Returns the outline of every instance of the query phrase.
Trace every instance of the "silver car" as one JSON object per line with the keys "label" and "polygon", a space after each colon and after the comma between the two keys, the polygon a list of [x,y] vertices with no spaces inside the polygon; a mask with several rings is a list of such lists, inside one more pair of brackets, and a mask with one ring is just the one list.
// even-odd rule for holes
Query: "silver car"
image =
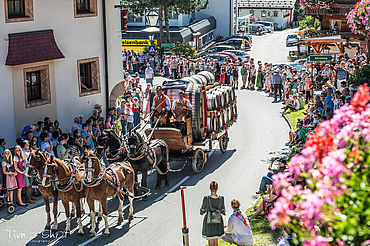
{"label": "silver car", "polygon": [[249,61],[250,57],[248,53],[244,51],[240,50],[226,50],[223,52],[227,52],[235,54],[239,61],[241,61],[245,62]]}
{"label": "silver car", "polygon": [[270,33],[274,32],[274,24],[272,22],[264,21],[258,21],[254,23],[259,24],[260,24],[264,25],[265,29]]}

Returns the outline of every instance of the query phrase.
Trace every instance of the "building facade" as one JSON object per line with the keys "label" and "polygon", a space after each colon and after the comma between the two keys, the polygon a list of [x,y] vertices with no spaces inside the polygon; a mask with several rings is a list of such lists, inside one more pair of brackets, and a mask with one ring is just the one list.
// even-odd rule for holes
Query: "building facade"
{"label": "building facade", "polygon": [[347,23],[346,16],[351,10],[358,1],[356,0],[335,0],[333,6],[329,9],[315,9],[305,8],[305,15],[309,15],[319,19],[321,23],[321,30],[330,30],[335,31],[341,34],[351,34],[351,30]]}
{"label": "building facade", "polygon": [[[216,37],[219,36],[228,37],[233,34],[233,0],[210,0],[206,9],[200,11],[192,14],[178,14],[174,12],[170,14],[169,18],[170,34],[171,43],[180,42],[185,42],[193,45],[197,44],[198,48],[202,48]],[[123,43],[123,49],[127,49],[137,51],[143,51],[145,46],[148,46],[150,43],[149,36],[154,35],[156,44],[159,43],[159,30],[153,31],[151,30],[146,22],[145,16],[132,14],[128,14],[128,21],[127,23],[128,29],[127,33],[122,35]],[[132,42],[146,44],[146,45],[132,46],[124,44],[126,43],[131,44]],[[163,27],[165,24],[163,21]]]}
{"label": "building facade", "polygon": [[238,2],[237,9],[238,17],[250,15],[254,17],[254,19],[259,19],[263,21],[268,21],[274,23],[276,29],[282,29],[286,28],[291,25],[294,17],[294,12],[295,0],[239,0]]}
{"label": "building facade", "polygon": [[2,86],[0,93],[1,112],[0,123],[0,137],[6,139],[9,145],[13,145],[25,125],[32,124],[47,116],[54,120],[59,121],[63,131],[69,132],[75,116],[82,115],[89,117],[96,103],[106,105],[110,93],[114,86],[122,81],[121,36],[120,11],[113,7],[121,2],[117,0],[61,0],[57,1],[43,0],[2,0],[0,7],[0,75]]}

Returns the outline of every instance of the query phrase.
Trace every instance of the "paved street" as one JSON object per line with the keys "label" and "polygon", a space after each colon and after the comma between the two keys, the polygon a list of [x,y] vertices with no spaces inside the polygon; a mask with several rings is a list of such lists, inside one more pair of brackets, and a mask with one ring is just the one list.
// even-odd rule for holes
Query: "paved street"
{"label": "paved street", "polygon": [[[179,187],[181,183],[185,188],[187,221],[190,232],[190,245],[195,246],[207,245],[201,234],[202,216],[198,215],[203,196],[209,193],[209,184],[213,179],[219,183],[219,194],[224,196],[227,210],[227,217],[231,213],[230,202],[233,198],[240,199],[243,211],[256,199],[255,192],[258,188],[261,176],[266,174],[269,161],[277,152],[282,150],[287,139],[288,126],[281,116],[281,104],[271,104],[272,98],[268,98],[263,92],[238,91],[238,109],[239,117],[237,123],[232,126],[229,131],[230,142],[227,152],[223,154],[218,150],[214,151],[208,161],[203,172],[197,175],[193,173],[189,164],[184,171],[170,174],[170,187],[164,187],[160,190],[153,190],[147,201],[135,201],[135,218],[129,225],[126,221],[121,225],[117,225],[117,198],[109,202],[110,215],[109,219],[111,236],[107,237],[101,236],[101,231],[104,226],[103,222],[99,222],[99,232],[96,237],[90,238],[88,233],[89,229],[89,217],[85,214],[83,218],[85,236],[77,237],[77,227],[76,218],[71,221],[72,234],[65,238],[62,232],[65,227],[65,218],[63,205],[59,202],[59,227],[61,231],[56,238],[50,235],[48,231],[42,232],[46,221],[46,217],[43,205],[7,220],[0,221],[0,236],[2,240],[1,245],[101,245],[105,244],[134,246],[145,245],[182,245],[182,236],[181,232],[182,222]],[[285,37],[293,30],[289,30],[261,36],[253,36],[253,47],[250,54],[257,61],[277,63],[287,63],[286,58],[290,49],[285,47]],[[149,178],[149,188],[154,188],[156,176],[154,172]],[[183,163],[173,163],[172,170],[180,167]],[[128,208],[125,208],[125,218],[127,219]],[[89,211],[86,205],[85,211]]]}
{"label": "paved street", "polygon": [[289,53],[289,51],[293,50],[297,50],[297,46],[286,47],[286,39],[287,35],[295,33],[299,29],[289,29],[277,32],[276,30],[273,34],[266,34],[262,36],[253,36],[253,44],[252,49],[249,55],[254,58],[256,63],[258,61],[273,63],[273,64],[280,63],[288,63],[287,57]]}

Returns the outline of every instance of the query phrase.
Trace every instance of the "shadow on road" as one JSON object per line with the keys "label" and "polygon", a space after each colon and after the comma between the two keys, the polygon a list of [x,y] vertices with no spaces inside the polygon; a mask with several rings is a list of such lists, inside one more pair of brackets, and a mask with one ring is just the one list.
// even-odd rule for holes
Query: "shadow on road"
{"label": "shadow on road", "polygon": [[[191,164],[187,165],[182,172],[174,172],[169,174],[170,183],[170,187],[162,187],[161,189],[152,191],[147,200],[134,200],[134,214],[139,212],[161,200],[156,200],[165,194],[167,195],[176,192],[179,188],[178,186],[170,192],[167,191],[174,185],[181,181],[184,177],[191,176],[192,178],[187,180],[186,186],[194,186],[205,177],[216,170],[228,160],[232,157],[236,150],[229,150],[223,153],[217,150],[213,154],[208,160],[202,172],[198,174],[194,174],[191,167]],[[90,226],[90,222],[89,209],[85,203],[85,213],[82,218],[84,227],[84,236],[78,236],[77,234],[78,226],[76,217],[71,220],[71,232],[68,236],[63,231],[66,225],[65,216],[59,216],[64,214],[64,208],[58,213],[59,222],[58,227],[59,231],[53,233],[49,230],[45,230],[33,236],[33,238],[26,244],[30,246],[37,245],[79,245],[87,241],[91,238],[89,234]],[[105,243],[113,242],[118,238],[126,234],[129,230],[131,228],[145,221],[147,217],[135,217],[131,223],[126,220],[129,213],[129,209],[128,200],[125,198],[124,209],[125,222],[121,224],[118,223],[118,212],[117,212],[119,203],[117,198],[114,198],[108,201],[108,211],[109,215],[108,219],[110,228],[110,236],[105,238],[101,233],[104,228],[104,221],[98,221],[97,226],[98,230],[97,237],[104,237],[104,244]],[[153,172],[148,178],[148,184],[151,188],[155,186],[156,178],[156,172]],[[173,170],[181,167],[184,164],[180,162],[175,162],[170,164]],[[41,220],[36,223],[45,223]]]}

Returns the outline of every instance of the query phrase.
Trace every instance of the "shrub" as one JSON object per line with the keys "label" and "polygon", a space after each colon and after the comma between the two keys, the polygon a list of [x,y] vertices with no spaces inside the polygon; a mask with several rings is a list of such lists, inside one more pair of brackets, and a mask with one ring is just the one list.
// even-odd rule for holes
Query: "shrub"
{"label": "shrub", "polygon": [[353,75],[350,75],[348,79],[348,83],[351,84],[355,85],[355,87],[357,87],[366,83],[370,83],[370,65],[366,65],[360,69],[356,70]]}

